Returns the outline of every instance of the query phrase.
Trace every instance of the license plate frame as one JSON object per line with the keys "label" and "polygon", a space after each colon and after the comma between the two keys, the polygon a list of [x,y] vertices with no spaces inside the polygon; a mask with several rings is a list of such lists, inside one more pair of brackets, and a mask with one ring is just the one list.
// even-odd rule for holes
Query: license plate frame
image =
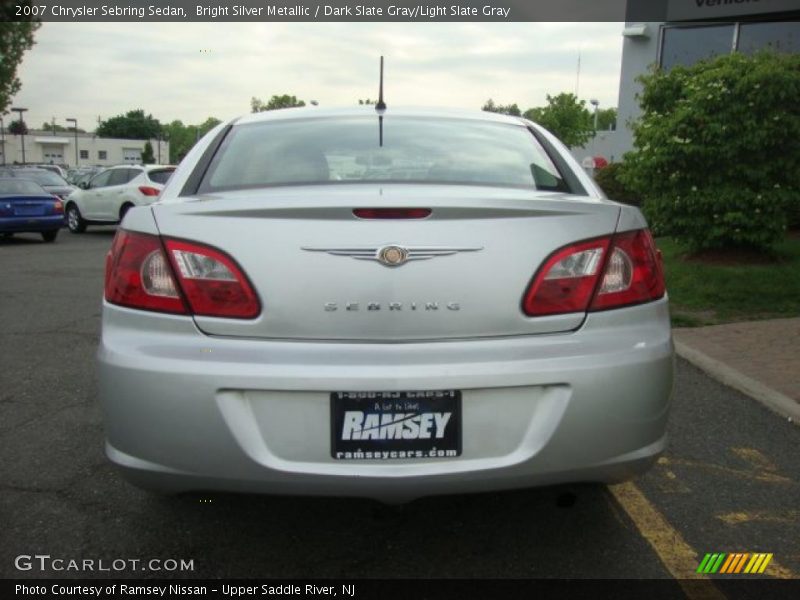
{"label": "license plate frame", "polygon": [[388,461],[394,460],[447,459],[461,457],[463,428],[462,407],[462,395],[460,390],[427,390],[421,391],[371,392],[330,392],[331,454],[333,459],[342,461],[357,460]]}

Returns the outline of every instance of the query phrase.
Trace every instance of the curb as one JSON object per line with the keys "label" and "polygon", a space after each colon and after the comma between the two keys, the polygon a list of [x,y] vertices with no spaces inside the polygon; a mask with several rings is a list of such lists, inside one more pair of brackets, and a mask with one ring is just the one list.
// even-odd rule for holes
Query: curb
{"label": "curb", "polygon": [[800,425],[800,404],[793,399],[745,375],[723,363],[677,340],[673,340],[675,350],[678,355],[723,384],[749,396],[796,425]]}

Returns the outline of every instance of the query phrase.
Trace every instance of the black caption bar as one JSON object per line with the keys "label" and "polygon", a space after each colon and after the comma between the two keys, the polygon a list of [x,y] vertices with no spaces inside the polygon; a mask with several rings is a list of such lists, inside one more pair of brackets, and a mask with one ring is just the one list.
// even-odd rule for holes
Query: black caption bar
{"label": "black caption bar", "polygon": [[362,0],[235,0],[229,3],[218,0],[42,0],[5,0],[9,8],[3,9],[10,19],[67,22],[197,22],[201,21],[244,22],[295,21],[340,22],[424,22],[428,21],[521,22],[555,21],[570,22],[618,22],[628,20],[664,20],[668,5],[697,0],[421,0]]}
{"label": "black caption bar", "polygon": [[25,580],[5,579],[0,587],[2,598],[71,599],[75,598],[132,599],[188,597],[211,600],[235,598],[291,598],[307,600],[325,598],[372,600],[387,600],[417,598],[432,600],[457,598],[461,600],[499,598],[506,600],[541,598],[565,598],[635,600],[669,600],[688,597],[726,597],[730,600],[771,599],[797,597],[800,593],[800,580],[733,579],[695,580],[547,580],[537,579],[519,580],[465,579],[408,580],[373,579],[327,580],[220,580],[177,579],[173,580],[98,579]]}

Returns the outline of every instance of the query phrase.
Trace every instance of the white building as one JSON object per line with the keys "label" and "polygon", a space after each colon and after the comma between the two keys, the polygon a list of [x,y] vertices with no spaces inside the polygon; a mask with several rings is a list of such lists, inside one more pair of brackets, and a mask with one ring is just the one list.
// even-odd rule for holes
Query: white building
{"label": "white building", "polygon": [[[31,130],[24,136],[10,134],[6,128],[0,137],[0,165],[17,163],[40,164],[56,164],[69,167],[80,166],[108,166],[129,163],[140,163],[143,149],[147,140],[136,140],[98,137],[91,133],[78,133],[76,138],[75,134],[70,132],[59,132],[54,135],[53,131]],[[150,140],[156,163],[169,164],[169,142],[154,140]]]}

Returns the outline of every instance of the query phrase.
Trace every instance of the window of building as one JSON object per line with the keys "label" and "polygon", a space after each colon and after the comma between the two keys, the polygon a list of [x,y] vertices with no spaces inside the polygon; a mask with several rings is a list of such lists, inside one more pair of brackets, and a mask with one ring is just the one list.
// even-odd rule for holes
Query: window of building
{"label": "window of building", "polygon": [[81,160],[82,159],[88,159],[89,157],[89,151],[87,150],[80,150],[79,152]]}
{"label": "window of building", "polygon": [[800,52],[800,22],[794,21],[785,22],[767,22],[741,23],[738,39],[738,50],[748,54],[763,50],[772,50],[781,52],[792,53]]}
{"label": "window of building", "polygon": [[683,27],[667,27],[663,29],[663,34],[660,65],[667,70],[679,65],[690,66],[701,60],[713,57],[722,54],[731,53],[733,49],[735,24],[721,24],[723,25]]}
{"label": "window of building", "polygon": [[99,150],[101,151],[98,151],[98,160],[107,160],[107,151],[103,150]]}
{"label": "window of building", "polygon": [[123,161],[129,163],[137,163],[141,162],[141,150],[137,148],[123,148]]}
{"label": "window of building", "polygon": [[44,150],[43,155],[46,162],[50,162],[63,161],[63,153],[55,150]]}

